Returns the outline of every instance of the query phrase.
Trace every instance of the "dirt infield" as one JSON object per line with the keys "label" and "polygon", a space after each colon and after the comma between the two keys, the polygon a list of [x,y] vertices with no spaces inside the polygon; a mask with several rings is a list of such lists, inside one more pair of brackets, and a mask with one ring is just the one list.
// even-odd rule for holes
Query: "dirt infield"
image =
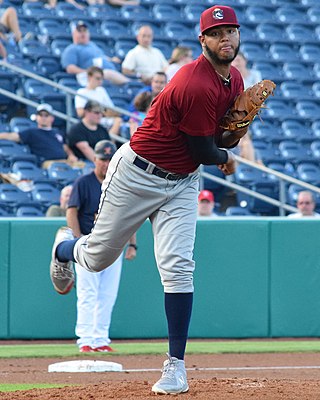
{"label": "dirt infield", "polygon": [[[298,400],[320,400],[320,354],[300,353],[288,354],[226,354],[204,355],[187,355],[186,360],[186,367],[188,368],[189,392],[175,397],[185,400],[197,399],[234,400],[262,399],[275,400],[281,399]],[[160,377],[160,368],[165,357],[159,356],[119,356],[115,355],[97,356],[86,355],[80,358],[84,360],[96,359],[121,363],[124,370],[140,369],[152,371],[137,372],[71,373],[48,373],[48,365],[57,362],[66,361],[66,359],[0,359],[0,383],[51,383],[71,385],[80,385],[51,389],[35,389],[27,391],[0,393],[0,400],[61,400],[68,399],[72,400],[133,399],[153,399],[157,397],[151,393],[151,386]]]}

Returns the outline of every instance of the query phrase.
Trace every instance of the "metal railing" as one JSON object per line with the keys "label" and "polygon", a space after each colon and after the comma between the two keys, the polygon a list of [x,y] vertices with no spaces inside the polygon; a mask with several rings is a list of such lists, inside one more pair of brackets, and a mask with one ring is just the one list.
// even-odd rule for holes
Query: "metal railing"
{"label": "metal railing", "polygon": [[[286,203],[286,182],[298,185],[313,192],[320,194],[320,188],[259,164],[245,159],[239,156],[235,155],[237,162],[245,164],[266,173],[276,176],[279,180],[279,200],[270,197],[252,190],[230,181],[208,173],[201,168],[200,169],[202,181],[205,178],[218,183],[222,185],[241,192],[278,207],[280,216],[285,216],[285,211],[296,212],[298,208]],[[91,100],[87,96],[77,93],[77,91],[48,79],[29,71],[11,64],[5,61],[0,61],[0,66],[11,70],[17,73],[31,78],[54,87],[66,94],[66,114],[53,110],[53,115],[66,121],[67,127],[71,124],[79,122],[77,118],[72,117],[72,102],[75,95],[80,96],[87,100]],[[40,104],[31,100],[1,88],[0,89],[0,94],[4,95],[17,101],[36,108]],[[107,108],[112,110],[120,114],[134,117],[140,119],[137,115],[131,113],[126,110],[116,106],[112,107],[108,106]],[[119,142],[125,143],[127,139],[117,135],[110,134],[111,138]],[[102,106],[106,107],[106,104],[101,103]]]}

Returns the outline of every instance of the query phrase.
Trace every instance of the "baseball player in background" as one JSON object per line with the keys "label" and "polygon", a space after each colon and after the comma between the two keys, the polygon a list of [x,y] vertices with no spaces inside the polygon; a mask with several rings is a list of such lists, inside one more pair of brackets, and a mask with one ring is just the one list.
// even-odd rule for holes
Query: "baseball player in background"
{"label": "baseball player in background", "polygon": [[105,269],[115,261],[134,232],[149,218],[152,224],[155,256],[164,291],[165,314],[167,319],[169,347],[168,358],[164,363],[161,377],[152,387],[153,392],[161,394],[176,394],[189,391],[184,359],[193,300],[193,274],[194,270],[193,251],[196,227],[199,186],[199,164],[216,164],[227,175],[235,172],[235,160],[231,151],[223,149],[235,147],[240,139],[247,132],[246,128],[232,132],[224,131],[218,123],[243,90],[243,82],[239,71],[230,65],[239,50],[240,41],[239,24],[234,10],[226,6],[214,6],[201,13],[199,39],[204,53],[196,60],[182,67],[154,100],[146,117],[129,142],[122,145],[113,157],[103,184],[99,213],[94,228],[90,234],[74,240],[71,229],[61,228],[57,233],[52,252],[51,279],[56,290],[63,294],[69,291],[74,281],[71,259],[90,271],[99,271]]}
{"label": "baseball player in background", "polygon": [[[113,350],[110,346],[109,330],[112,312],[117,296],[120,280],[123,255],[122,253],[109,268],[95,274],[91,273],[77,264],[75,266],[77,281],[76,289],[77,295],[77,319],[75,333],[79,338],[77,342],[80,352],[109,352]],[[111,141],[103,140],[97,143],[94,149],[94,159],[95,169],[90,173],[82,176],[75,181],[68,204],[66,217],[68,225],[72,230],[75,237],[89,234],[93,226],[95,217],[98,211],[102,183],[108,169],[110,161],[117,149]],[[129,239],[129,245],[126,251],[125,258],[131,260],[136,257],[136,233]]]}

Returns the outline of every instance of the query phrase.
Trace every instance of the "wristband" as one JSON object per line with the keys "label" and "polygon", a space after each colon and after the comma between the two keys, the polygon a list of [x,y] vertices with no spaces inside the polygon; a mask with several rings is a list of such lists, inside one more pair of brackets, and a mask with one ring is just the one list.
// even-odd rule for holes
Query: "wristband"
{"label": "wristband", "polygon": [[128,247],[133,247],[136,251],[138,248],[136,244],[135,244],[129,244]]}

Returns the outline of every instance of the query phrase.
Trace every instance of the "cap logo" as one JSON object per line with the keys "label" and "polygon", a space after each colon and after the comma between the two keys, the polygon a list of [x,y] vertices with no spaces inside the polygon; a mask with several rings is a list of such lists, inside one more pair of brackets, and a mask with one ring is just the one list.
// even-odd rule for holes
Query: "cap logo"
{"label": "cap logo", "polygon": [[212,12],[212,14],[213,18],[217,20],[222,20],[224,17],[224,13],[222,9],[218,8],[216,9]]}
{"label": "cap logo", "polygon": [[104,148],[104,153],[105,155],[109,155],[113,152],[112,151],[111,147],[108,147]]}

